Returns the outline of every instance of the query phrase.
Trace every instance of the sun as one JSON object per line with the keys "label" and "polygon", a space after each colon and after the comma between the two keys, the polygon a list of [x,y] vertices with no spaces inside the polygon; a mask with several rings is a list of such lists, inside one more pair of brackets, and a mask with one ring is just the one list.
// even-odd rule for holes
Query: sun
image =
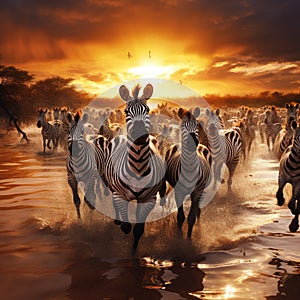
{"label": "sun", "polygon": [[134,76],[136,76],[142,78],[169,78],[172,73],[174,72],[175,68],[171,66],[165,66],[149,64],[150,65],[143,65],[129,69],[128,71]]}

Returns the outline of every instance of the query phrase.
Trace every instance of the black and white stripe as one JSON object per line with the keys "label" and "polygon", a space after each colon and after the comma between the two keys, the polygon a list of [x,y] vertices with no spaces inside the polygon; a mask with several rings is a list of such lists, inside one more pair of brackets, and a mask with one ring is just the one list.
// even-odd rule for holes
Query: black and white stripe
{"label": "black and white stripe", "polygon": [[46,149],[46,144],[49,149],[51,149],[51,148],[50,144],[52,140],[53,148],[54,150],[57,146],[57,130],[54,125],[48,122],[46,118],[46,115],[48,111],[48,109],[43,110],[45,109],[40,108],[39,110],[38,108],[38,116],[37,127],[42,129],[41,134],[42,132],[43,144],[43,149],[44,153]]}
{"label": "black and white stripe", "polygon": [[113,202],[116,212],[116,218],[120,220],[122,232],[129,233],[131,230],[131,225],[128,216],[128,203],[133,200],[137,200],[136,221],[133,231],[134,237],[134,241],[131,252],[135,253],[140,239],[143,234],[147,216],[154,207],[156,202],[156,198],[158,191],[163,196],[165,189],[165,167],[161,156],[151,146],[149,135],[149,128],[150,124],[149,115],[149,108],[146,101],[152,96],[153,88],[149,83],[144,89],[142,97],[138,97],[140,86],[138,85],[134,88],[131,97],[127,88],[123,84],[119,90],[120,96],[126,103],[126,110],[125,108],[126,119],[127,137],[122,136],[118,136],[111,140],[108,146],[108,150],[107,161],[105,173],[106,178],[113,195]]}
{"label": "black and white stripe", "polygon": [[192,231],[197,215],[200,216],[200,211],[199,204],[205,188],[208,185],[210,173],[210,166],[204,155],[202,154],[201,150],[197,148],[199,142],[196,117],[198,117],[200,110],[195,108],[194,115],[189,111],[179,108],[178,115],[181,120],[181,141],[180,148],[178,145],[174,145],[168,149],[165,157],[167,165],[166,179],[170,185],[174,188],[175,194],[175,199],[178,210],[177,219],[177,227],[180,233],[185,217],[183,207],[183,203],[186,196],[190,195],[191,199],[191,205],[188,217],[188,231],[187,236],[190,240],[192,233]]}
{"label": "black and white stripe", "polygon": [[265,131],[268,149],[269,150],[271,150],[271,142],[274,150],[274,148],[275,140],[278,133],[279,133],[282,128],[282,126],[280,122],[274,123],[272,121],[273,110],[267,110],[265,114],[265,122],[266,126]]}
{"label": "black and white stripe", "polygon": [[289,209],[295,216],[291,223],[289,227],[290,231],[294,232],[298,230],[299,226],[299,222],[298,217],[300,213],[300,128],[294,120],[291,124],[294,131],[294,136],[292,145],[288,147],[281,157],[279,166],[278,185],[278,190],[276,194],[277,202],[279,206],[283,205],[285,201],[283,193],[283,189],[286,184],[289,183],[292,185],[292,197],[288,204]]}
{"label": "black and white stripe", "polygon": [[221,171],[223,164],[226,164],[229,172],[229,177],[227,183],[228,187],[228,191],[231,191],[232,179],[234,173],[239,161],[241,153],[242,147],[242,139],[240,130],[237,126],[230,129],[224,130],[219,130],[220,127],[218,119],[215,115],[211,110],[207,109],[206,112],[207,118],[206,131],[208,136],[213,166],[213,173],[215,181],[213,186],[216,187],[217,181],[224,182],[221,175]]}
{"label": "black and white stripe", "polygon": [[284,128],[280,131],[276,137],[274,144],[274,153],[279,161],[281,157],[286,148],[292,143],[293,135],[294,131],[291,126],[291,122],[295,120],[297,122],[299,104],[295,104],[295,106],[293,103],[289,104],[287,102],[286,107],[287,110],[286,115],[286,123],[285,128]]}
{"label": "black and white stripe", "polygon": [[105,150],[107,143],[106,139],[101,136],[88,141],[85,139],[84,124],[81,118],[81,114],[77,112],[74,118],[74,121],[69,131],[68,140],[68,147],[69,153],[66,162],[68,181],[73,193],[73,200],[76,207],[78,219],[81,219],[80,206],[80,198],[78,194],[78,183],[81,182],[84,184],[84,200],[91,209],[95,209],[95,199],[96,201],[95,186],[97,188],[104,177]]}
{"label": "black and white stripe", "polygon": [[115,130],[114,132],[110,127],[109,118],[109,114],[105,112],[99,112],[100,121],[99,134],[104,136],[105,137],[110,141],[111,140],[117,135]]}

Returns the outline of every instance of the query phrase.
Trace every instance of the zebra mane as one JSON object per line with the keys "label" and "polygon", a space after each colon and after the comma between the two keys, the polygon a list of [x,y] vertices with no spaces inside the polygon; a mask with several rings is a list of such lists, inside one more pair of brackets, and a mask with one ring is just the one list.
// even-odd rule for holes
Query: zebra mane
{"label": "zebra mane", "polygon": [[132,93],[133,99],[137,99],[138,97],[139,92],[141,88],[141,86],[142,85],[138,84],[133,88]]}

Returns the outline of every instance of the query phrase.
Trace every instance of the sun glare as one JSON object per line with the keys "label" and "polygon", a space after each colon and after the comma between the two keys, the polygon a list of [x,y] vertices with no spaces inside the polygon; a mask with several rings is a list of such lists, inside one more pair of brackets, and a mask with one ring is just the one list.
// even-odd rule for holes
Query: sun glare
{"label": "sun glare", "polygon": [[147,65],[143,65],[141,66],[132,68],[128,70],[132,75],[137,76],[143,78],[157,78],[155,77],[169,78],[172,73],[174,72],[175,68],[171,66],[148,65]]}

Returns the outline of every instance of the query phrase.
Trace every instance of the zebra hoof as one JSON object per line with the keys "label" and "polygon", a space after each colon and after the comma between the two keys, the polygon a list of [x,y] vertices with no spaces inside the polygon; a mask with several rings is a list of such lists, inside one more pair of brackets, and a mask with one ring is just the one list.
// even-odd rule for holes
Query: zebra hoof
{"label": "zebra hoof", "polygon": [[116,219],[114,220],[114,224],[119,225],[117,226],[121,225],[121,221]]}
{"label": "zebra hoof", "polygon": [[299,223],[298,216],[295,216],[289,226],[290,233],[291,232],[295,232],[297,231],[299,227]]}
{"label": "zebra hoof", "polygon": [[131,230],[132,227],[130,223],[124,222],[122,222],[121,225],[121,229],[125,234],[129,234]]}

